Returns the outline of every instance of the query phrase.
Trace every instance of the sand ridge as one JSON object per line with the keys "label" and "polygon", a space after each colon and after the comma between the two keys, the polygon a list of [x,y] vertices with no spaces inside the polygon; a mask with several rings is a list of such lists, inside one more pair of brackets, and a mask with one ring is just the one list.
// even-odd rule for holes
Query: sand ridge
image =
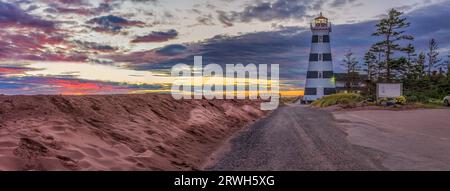
{"label": "sand ridge", "polygon": [[134,95],[100,95],[78,96],[45,95],[27,96],[0,96],[0,170],[199,170],[209,155],[234,133],[263,116],[265,112],[259,110],[260,101],[238,100],[173,100],[170,95],[146,94]]}

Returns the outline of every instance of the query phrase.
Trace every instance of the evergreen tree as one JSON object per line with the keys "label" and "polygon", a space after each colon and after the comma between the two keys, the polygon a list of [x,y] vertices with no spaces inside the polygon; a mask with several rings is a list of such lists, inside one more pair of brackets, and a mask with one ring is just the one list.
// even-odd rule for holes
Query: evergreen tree
{"label": "evergreen tree", "polygon": [[376,46],[374,47],[376,52],[378,53],[377,57],[377,61],[378,67],[377,66],[378,71],[377,78],[378,80],[382,80],[383,74],[386,72],[384,72],[386,67],[384,66],[387,65],[383,61],[385,57],[382,51],[379,47]]}
{"label": "evergreen tree", "polygon": [[355,84],[359,77],[359,72],[360,68],[359,63],[355,57],[353,56],[354,54],[350,49],[345,55],[345,56],[343,60],[343,63],[340,65],[343,66],[346,71],[346,76],[345,76],[347,92],[353,92],[353,85]]}
{"label": "evergreen tree", "polygon": [[447,77],[450,77],[450,51],[447,56],[447,59],[445,63],[447,63],[445,65],[447,72]]}
{"label": "evergreen tree", "polygon": [[370,81],[374,81],[375,77],[377,73],[377,58],[374,52],[370,51],[366,53],[364,57],[365,64],[365,68],[364,71],[366,72],[368,76],[368,80]]}
{"label": "evergreen tree", "polygon": [[384,63],[382,61],[383,57],[383,53],[381,49],[376,45],[372,45],[372,46],[369,51],[370,52],[371,52],[376,56],[375,67],[375,73],[374,80],[378,80],[383,74],[382,74],[384,70]]}
{"label": "evergreen tree", "polygon": [[416,64],[414,68],[414,72],[416,79],[421,80],[425,75],[425,68],[426,58],[425,53],[421,52],[418,57]]}
{"label": "evergreen tree", "polygon": [[445,71],[447,76],[449,76],[450,74],[450,51],[447,55],[446,60],[439,65],[440,67],[441,65],[442,70]]}
{"label": "evergreen tree", "polygon": [[377,29],[373,36],[377,36],[382,38],[382,41],[378,42],[375,44],[383,53],[385,57],[383,63],[384,61],[386,71],[385,80],[389,82],[393,80],[393,73],[395,69],[394,63],[395,59],[393,57],[395,52],[401,51],[405,53],[406,47],[402,47],[402,41],[409,40],[413,40],[413,36],[405,34],[405,28],[409,27],[410,23],[406,21],[406,18],[401,18],[403,13],[398,11],[394,9],[391,9],[388,14],[387,18],[383,19],[376,25]]}
{"label": "evergreen tree", "polygon": [[406,46],[404,50],[407,55],[407,58],[410,63],[414,62],[413,61],[413,59],[416,55],[417,56],[415,48],[412,44],[408,44],[407,48]]}
{"label": "evergreen tree", "polygon": [[367,74],[367,91],[368,95],[374,95],[375,91],[374,92],[375,87],[374,82],[375,82],[378,69],[377,66],[378,62],[377,58],[376,53],[372,51],[368,51],[365,55],[364,57],[365,65],[365,69],[364,69]]}
{"label": "evergreen tree", "polygon": [[433,70],[440,61],[439,57],[438,59],[439,53],[437,50],[439,48],[438,45],[438,44],[435,39],[431,39],[429,42],[428,46],[428,50],[427,54],[428,58],[427,72],[428,76],[431,76]]}
{"label": "evergreen tree", "polygon": [[407,56],[407,61],[405,71],[406,72],[405,76],[408,77],[411,75],[413,69],[413,65],[415,61],[415,57],[417,56],[415,48],[412,44],[407,44],[409,45],[405,48],[405,52]]}

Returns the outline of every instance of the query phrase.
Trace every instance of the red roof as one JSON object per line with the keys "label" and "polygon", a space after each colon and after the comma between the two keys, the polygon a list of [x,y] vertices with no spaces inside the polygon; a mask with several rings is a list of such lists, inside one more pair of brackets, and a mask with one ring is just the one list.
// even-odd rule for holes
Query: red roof
{"label": "red roof", "polygon": [[315,18],[316,19],[329,19],[325,17],[322,15],[322,12],[321,12],[319,17]]}

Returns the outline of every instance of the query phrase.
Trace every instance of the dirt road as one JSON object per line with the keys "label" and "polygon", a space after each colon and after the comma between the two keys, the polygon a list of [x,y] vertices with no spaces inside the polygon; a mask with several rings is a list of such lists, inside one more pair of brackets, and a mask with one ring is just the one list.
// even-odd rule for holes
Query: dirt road
{"label": "dirt road", "polygon": [[299,105],[282,107],[266,118],[256,123],[247,131],[235,138],[232,142],[231,151],[229,152],[212,167],[208,170],[374,170],[383,169],[378,160],[382,154],[373,150],[359,146],[353,145],[347,141],[345,132],[337,126],[332,114],[326,111],[314,109]]}
{"label": "dirt road", "polygon": [[249,130],[232,140],[231,150],[222,157],[210,170],[450,170],[450,109],[434,110],[388,111],[384,110],[364,111],[350,111],[332,112],[310,108],[298,105],[293,105],[281,108],[266,118],[253,125]]}
{"label": "dirt road", "polygon": [[363,111],[341,112],[335,113],[335,117],[340,121],[348,134],[348,139],[351,143],[375,149],[381,151],[386,154],[382,163],[386,168],[393,170],[450,170],[450,109],[434,109],[430,110],[391,111]]}

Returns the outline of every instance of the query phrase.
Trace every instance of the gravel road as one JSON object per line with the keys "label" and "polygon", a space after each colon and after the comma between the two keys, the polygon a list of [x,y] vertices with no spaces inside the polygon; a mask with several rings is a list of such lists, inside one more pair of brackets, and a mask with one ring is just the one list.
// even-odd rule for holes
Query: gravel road
{"label": "gravel road", "polygon": [[353,144],[372,148],[383,152],[385,156],[382,162],[383,166],[391,170],[417,170],[421,171],[450,170],[450,109],[419,109],[417,110],[396,111],[378,110],[346,111],[333,113],[335,117],[348,134],[347,139]]}
{"label": "gravel road", "polygon": [[375,150],[360,146],[354,145],[348,142],[346,133],[338,125],[331,112],[315,109],[300,105],[291,105],[280,108],[267,117],[252,125],[249,130],[242,133],[231,141],[231,150],[228,152],[212,166],[206,170],[285,170],[290,171],[301,170],[385,170],[381,165],[380,160],[384,154]]}

